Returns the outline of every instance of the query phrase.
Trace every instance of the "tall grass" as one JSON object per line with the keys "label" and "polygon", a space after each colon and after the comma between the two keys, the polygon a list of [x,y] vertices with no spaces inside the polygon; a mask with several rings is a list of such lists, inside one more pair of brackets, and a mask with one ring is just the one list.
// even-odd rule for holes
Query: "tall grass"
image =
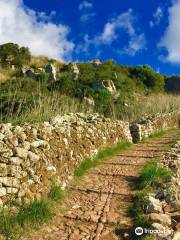
{"label": "tall grass", "polygon": [[140,173],[139,184],[139,188],[142,189],[146,188],[147,187],[152,186],[156,183],[160,183],[162,181],[166,178],[172,175],[170,170],[166,168],[160,167],[158,161],[154,160],[147,163],[143,168]]}
{"label": "tall grass", "polygon": [[20,209],[17,209],[13,212],[9,210],[3,209],[0,210],[0,234],[4,235],[7,239],[19,239],[19,237],[23,235],[26,231],[33,227],[33,228],[37,228],[38,227],[43,223],[47,222],[48,221],[52,218],[55,213],[56,202],[63,199],[64,194],[61,188],[58,184],[53,183],[51,187],[50,191],[47,197],[39,201],[36,200],[28,204],[26,204],[23,200],[22,202],[19,208]]}
{"label": "tall grass", "polygon": [[154,94],[147,96],[140,95],[134,96],[133,101],[125,107],[119,109],[118,107],[114,108],[112,108],[112,116],[116,116],[115,117],[123,120],[132,122],[141,118],[144,116],[150,115],[158,113],[166,113],[177,110],[180,110],[180,95],[161,93],[157,94]]}

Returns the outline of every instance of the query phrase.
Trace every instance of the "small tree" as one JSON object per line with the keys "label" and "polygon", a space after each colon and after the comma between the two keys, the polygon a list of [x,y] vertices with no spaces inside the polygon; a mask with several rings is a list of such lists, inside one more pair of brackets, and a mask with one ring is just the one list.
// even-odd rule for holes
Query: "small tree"
{"label": "small tree", "polygon": [[12,43],[5,43],[7,44],[0,45],[0,61],[3,66],[9,66],[13,65],[17,66],[21,66],[29,63],[31,58],[31,55],[28,48],[24,47],[20,47],[16,44]]}

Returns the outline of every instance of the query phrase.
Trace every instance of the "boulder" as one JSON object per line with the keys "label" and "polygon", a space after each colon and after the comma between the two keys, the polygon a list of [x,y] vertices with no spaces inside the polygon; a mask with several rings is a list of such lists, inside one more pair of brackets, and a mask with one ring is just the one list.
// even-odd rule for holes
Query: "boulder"
{"label": "boulder", "polygon": [[114,93],[116,92],[116,88],[113,81],[111,80],[103,80],[102,85],[105,86],[103,87],[109,91],[109,92]]}
{"label": "boulder", "polygon": [[6,195],[6,188],[2,187],[0,187],[0,197],[2,197]]}
{"label": "boulder", "polygon": [[45,68],[45,72],[49,74],[49,79],[55,81],[57,80],[56,74],[57,75],[55,66],[52,64],[48,64]]}
{"label": "boulder", "polygon": [[24,77],[35,78],[36,76],[36,74],[34,70],[32,69],[27,69],[29,70],[26,70],[24,75],[26,76]]}
{"label": "boulder", "polygon": [[147,207],[147,213],[161,213],[163,212],[162,205],[162,204],[159,199],[157,199],[151,196],[149,196],[148,199],[149,203]]}
{"label": "boulder", "polygon": [[38,162],[40,158],[38,155],[30,151],[28,153],[29,160],[32,162]]}
{"label": "boulder", "polygon": [[160,223],[160,224],[170,226],[171,224],[171,217],[169,215],[161,213],[157,214],[158,213],[151,213],[149,216],[151,221],[153,222]]}
{"label": "boulder", "polygon": [[153,223],[152,226],[154,230],[157,230],[157,232],[156,232],[158,236],[159,237],[165,239],[170,236],[172,235],[173,231],[173,230],[166,226],[166,227],[159,223]]}
{"label": "boulder", "polygon": [[74,75],[73,78],[73,80],[78,80],[78,78],[80,71],[76,63],[69,63],[68,67],[70,71],[72,71]]}
{"label": "boulder", "polygon": [[95,104],[95,102],[93,98],[89,98],[85,97],[83,99],[83,103],[89,105],[94,106]]}
{"label": "boulder", "polygon": [[23,159],[26,159],[28,155],[28,150],[24,148],[18,147],[15,148],[15,153],[17,157],[19,157]]}
{"label": "boulder", "polygon": [[116,92],[116,88],[113,81],[111,80],[104,80],[100,83],[95,83],[91,86],[96,90],[100,90],[105,89],[109,91],[110,93],[115,94]]}

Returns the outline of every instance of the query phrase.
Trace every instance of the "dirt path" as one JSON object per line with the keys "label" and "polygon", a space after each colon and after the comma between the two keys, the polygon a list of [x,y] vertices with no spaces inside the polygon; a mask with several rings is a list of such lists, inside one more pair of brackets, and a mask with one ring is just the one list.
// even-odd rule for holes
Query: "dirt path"
{"label": "dirt path", "polygon": [[91,170],[89,172],[86,176],[73,183],[69,186],[69,194],[62,211],[58,213],[53,223],[53,226],[46,226],[39,232],[35,234],[29,239],[36,240],[106,240],[124,239],[115,234],[115,228],[117,224],[127,228],[132,225],[131,220],[127,212],[132,203],[132,197],[135,191],[134,188],[136,184],[138,173],[144,163],[154,158],[160,158],[167,148],[173,139],[178,133],[176,130],[158,139],[151,140],[145,143],[138,144],[133,146],[129,149],[107,161],[103,162],[102,164]]}

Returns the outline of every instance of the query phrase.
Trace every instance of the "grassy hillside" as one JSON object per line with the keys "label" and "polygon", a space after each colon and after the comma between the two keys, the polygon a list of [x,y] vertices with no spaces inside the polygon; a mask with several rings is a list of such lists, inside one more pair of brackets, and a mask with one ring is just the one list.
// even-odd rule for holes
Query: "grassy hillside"
{"label": "grassy hillside", "polygon": [[[164,112],[180,108],[180,97],[176,95],[168,95],[165,91],[165,77],[156,73],[148,66],[143,66],[133,67],[120,65],[116,64],[113,60],[109,60],[99,65],[88,63],[77,63],[79,74],[76,81],[74,80],[74,74],[67,64],[43,57],[37,58],[27,55],[27,49],[25,52],[25,62],[22,61],[22,51],[18,50],[15,54],[13,59],[11,54],[11,58],[13,62],[9,62],[9,50],[5,51],[0,45],[0,62],[1,66],[0,71],[0,121],[7,122],[7,121],[16,122],[33,122],[45,120],[53,115],[71,112],[98,112],[108,117],[113,117],[125,120],[132,121],[144,115],[159,112]],[[49,62],[56,67],[57,77],[56,81],[50,80],[48,74],[38,70],[45,67]],[[111,93],[107,89],[103,89],[98,87],[104,80],[112,80],[116,89],[115,93]],[[23,76],[21,70],[25,66],[38,73],[37,77],[28,78]],[[84,102],[84,97],[94,99],[95,105],[90,105]],[[18,51],[21,57],[20,63],[16,55]],[[1,49],[3,49],[3,60],[2,58]],[[13,71],[12,64],[15,65]]]}

